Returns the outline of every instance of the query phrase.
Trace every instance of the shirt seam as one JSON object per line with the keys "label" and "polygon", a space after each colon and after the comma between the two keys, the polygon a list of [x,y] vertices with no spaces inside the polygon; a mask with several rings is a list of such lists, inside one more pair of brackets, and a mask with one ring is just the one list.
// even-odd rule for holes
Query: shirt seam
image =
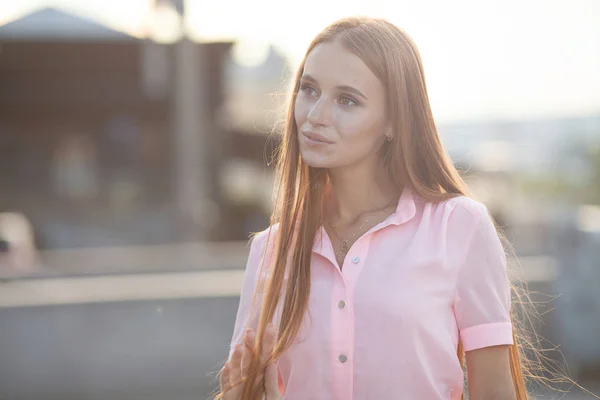
{"label": "shirt seam", "polygon": [[512,323],[509,321],[500,321],[496,322],[491,322],[474,325],[470,327],[464,329],[461,331],[469,333],[472,330],[479,329],[483,327],[497,326],[508,326],[508,325],[512,326]]}

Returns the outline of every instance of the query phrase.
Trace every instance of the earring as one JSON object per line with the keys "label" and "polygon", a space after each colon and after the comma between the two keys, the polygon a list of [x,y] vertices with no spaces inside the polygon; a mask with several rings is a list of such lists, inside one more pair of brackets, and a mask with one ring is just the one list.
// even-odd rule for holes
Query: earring
{"label": "earring", "polygon": [[393,140],[393,135],[389,134],[391,135],[387,136],[387,141],[390,142]]}

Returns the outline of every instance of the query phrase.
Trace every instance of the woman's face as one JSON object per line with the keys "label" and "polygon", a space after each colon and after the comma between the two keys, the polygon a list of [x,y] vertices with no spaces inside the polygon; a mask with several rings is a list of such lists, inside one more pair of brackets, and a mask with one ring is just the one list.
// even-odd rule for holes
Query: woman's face
{"label": "woman's face", "polygon": [[304,162],[313,167],[328,168],[337,168],[355,165],[375,158],[387,135],[391,134],[385,115],[385,89],[380,81],[363,62],[360,58],[348,51],[338,42],[318,44],[307,56],[298,94],[295,103],[295,118],[298,131],[299,148]]}

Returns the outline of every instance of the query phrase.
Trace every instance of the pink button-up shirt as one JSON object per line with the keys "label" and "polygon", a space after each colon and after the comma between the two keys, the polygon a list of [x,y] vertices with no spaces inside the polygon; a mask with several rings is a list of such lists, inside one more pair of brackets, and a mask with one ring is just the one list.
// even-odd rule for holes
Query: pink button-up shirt
{"label": "pink button-up shirt", "polygon": [[[467,351],[495,345],[513,344],[510,316],[510,290],[505,254],[485,206],[467,197],[458,197],[436,204],[425,201],[408,188],[403,191],[395,213],[360,237],[351,248],[340,271],[330,239],[322,227],[319,231],[313,248],[309,309],[295,343],[280,357],[278,364],[284,400],[292,400],[459,399],[463,391],[464,376],[456,354],[459,338]],[[241,341],[247,323],[256,330],[257,316],[248,317],[268,234],[265,230],[255,237],[251,246],[231,347]],[[265,256],[272,255],[272,241]]]}

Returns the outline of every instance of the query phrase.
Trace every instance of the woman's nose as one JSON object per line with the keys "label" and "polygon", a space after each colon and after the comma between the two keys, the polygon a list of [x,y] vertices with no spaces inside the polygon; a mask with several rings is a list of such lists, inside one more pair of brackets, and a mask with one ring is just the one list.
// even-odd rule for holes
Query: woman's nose
{"label": "woman's nose", "polygon": [[323,96],[318,99],[310,110],[307,116],[307,121],[313,125],[327,125],[329,122],[329,113],[330,111],[326,100]]}

